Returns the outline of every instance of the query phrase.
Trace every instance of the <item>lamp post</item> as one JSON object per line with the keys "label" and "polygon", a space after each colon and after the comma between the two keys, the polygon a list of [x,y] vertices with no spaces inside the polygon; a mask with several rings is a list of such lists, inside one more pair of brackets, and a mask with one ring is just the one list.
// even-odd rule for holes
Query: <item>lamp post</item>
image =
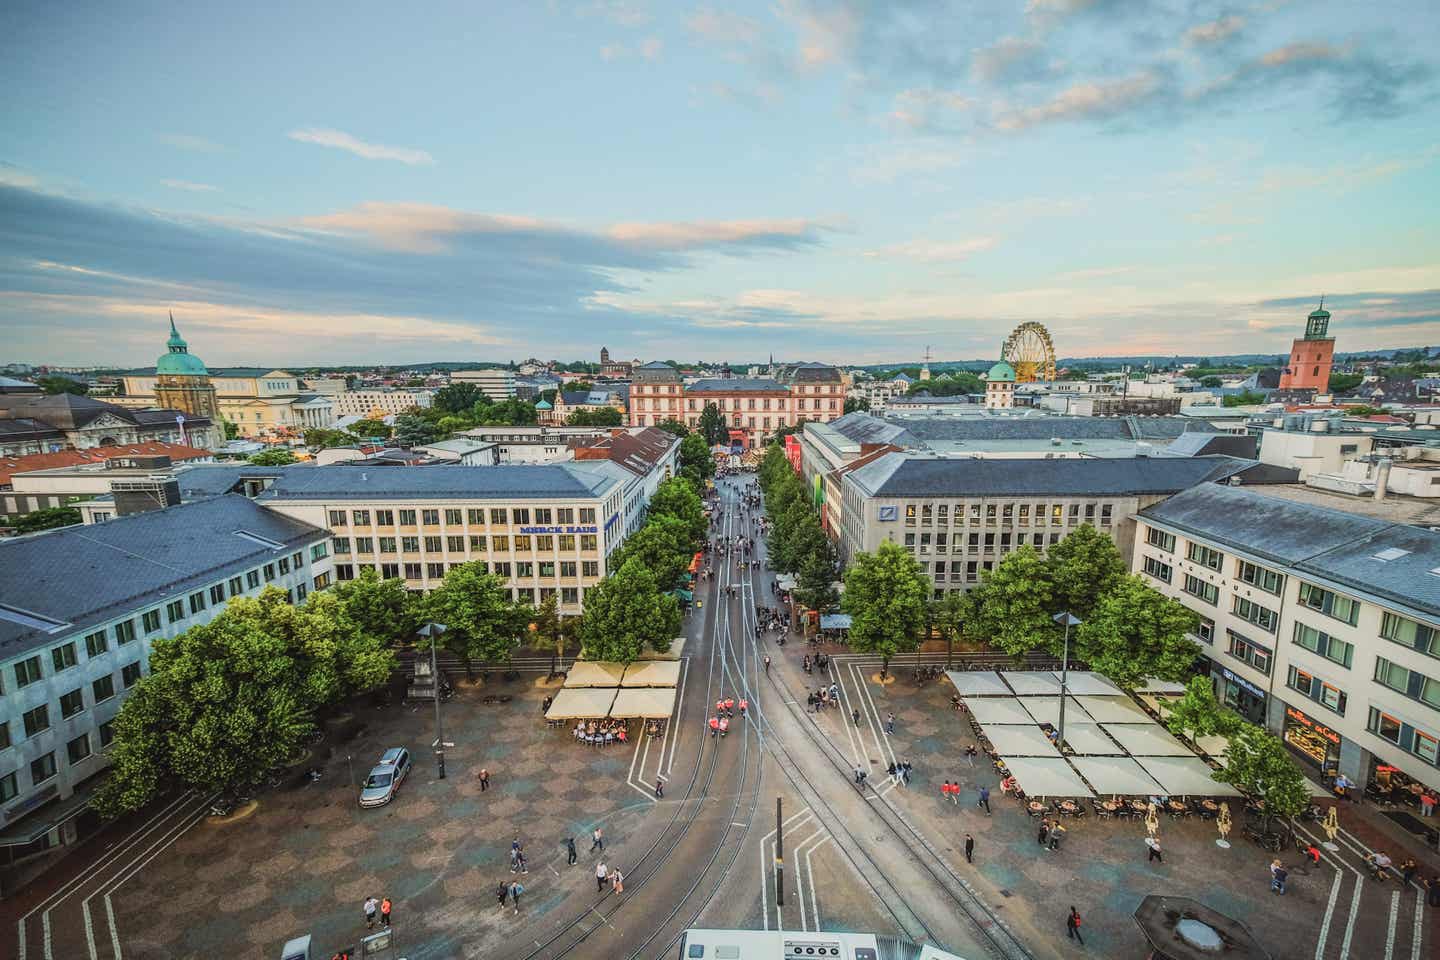
{"label": "lamp post", "polygon": [[438,779],[446,779],[443,734],[440,709],[441,692],[437,661],[436,646],[438,638],[447,629],[445,625],[433,622],[428,622],[418,630],[418,635],[430,639],[430,645],[432,676],[434,695],[436,739],[435,748],[438,770]]}
{"label": "lamp post", "polygon": [[1068,672],[1068,651],[1070,630],[1072,626],[1078,626],[1082,621],[1067,611],[1056,614],[1052,617],[1053,621],[1064,626],[1064,639],[1062,659],[1062,672],[1060,688],[1059,721],[1059,744],[1063,752],[1063,745],[1065,741],[1065,700]]}

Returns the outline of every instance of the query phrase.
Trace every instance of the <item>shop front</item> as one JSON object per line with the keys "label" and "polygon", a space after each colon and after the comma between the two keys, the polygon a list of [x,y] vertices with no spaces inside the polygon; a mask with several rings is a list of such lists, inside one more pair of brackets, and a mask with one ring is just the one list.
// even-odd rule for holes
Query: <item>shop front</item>
{"label": "shop front", "polygon": [[1227,668],[1222,668],[1220,672],[1221,699],[1224,704],[1234,710],[1249,722],[1261,725],[1265,724],[1267,693]]}
{"label": "shop front", "polygon": [[1287,706],[1282,736],[1285,742],[1303,757],[1319,768],[1324,777],[1333,777],[1338,767],[1342,737],[1329,727],[1296,708]]}

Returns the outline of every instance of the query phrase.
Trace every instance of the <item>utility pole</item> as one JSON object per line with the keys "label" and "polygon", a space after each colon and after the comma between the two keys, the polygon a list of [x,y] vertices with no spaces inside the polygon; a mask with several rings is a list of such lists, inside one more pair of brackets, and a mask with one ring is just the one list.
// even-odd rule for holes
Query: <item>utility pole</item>
{"label": "utility pole", "polygon": [[431,643],[431,660],[436,734],[435,749],[438,771],[438,779],[446,779],[443,732],[440,707],[441,696],[440,679],[438,671],[437,652],[436,646],[438,638],[447,628],[442,624],[431,622],[425,624],[418,632],[420,636],[429,638]]}
{"label": "utility pole", "polygon": [[783,841],[782,798],[777,795],[776,802],[776,818],[777,828],[776,832],[775,877],[777,912],[784,904],[783,879]]}
{"label": "utility pole", "polygon": [[1052,616],[1052,620],[1058,624],[1063,624],[1065,629],[1062,659],[1062,673],[1060,687],[1058,741],[1057,746],[1063,747],[1065,740],[1065,702],[1068,672],[1068,653],[1070,629],[1073,625],[1079,625],[1082,621],[1067,611]]}

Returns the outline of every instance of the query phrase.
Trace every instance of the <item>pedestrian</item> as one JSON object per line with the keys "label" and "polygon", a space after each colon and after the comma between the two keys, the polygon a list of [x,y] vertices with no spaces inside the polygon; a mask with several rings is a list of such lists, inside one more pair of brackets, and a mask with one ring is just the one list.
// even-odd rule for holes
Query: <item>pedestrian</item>
{"label": "pedestrian", "polygon": [[378,908],[378,900],[371,895],[364,901],[363,908],[367,929],[373,929]]}
{"label": "pedestrian", "polygon": [[1038,833],[1038,842],[1041,847],[1045,846],[1048,838],[1050,825],[1048,818],[1043,818],[1040,822]]}
{"label": "pedestrian", "polygon": [[597,892],[603,892],[608,873],[607,866],[602,859],[597,865],[595,873],[597,884]]}
{"label": "pedestrian", "polygon": [[764,659],[764,663],[765,671],[767,675],[769,674],[771,665],[771,658],[767,655]]}
{"label": "pedestrian", "polygon": [[708,720],[708,724],[713,739],[717,736],[719,729],[719,721],[718,717],[712,717]]}
{"label": "pedestrian", "polygon": [[961,786],[958,780],[952,783],[951,792],[951,800],[954,805],[959,805],[959,798],[961,790]]}
{"label": "pedestrian", "polygon": [[1426,818],[1433,816],[1437,800],[1435,792],[1427,789],[1420,795],[1420,806],[1421,816]]}
{"label": "pedestrian", "polygon": [[861,767],[857,765],[855,769],[854,782],[858,785],[862,783],[862,771]]}
{"label": "pedestrian", "polygon": [[950,789],[950,782],[947,778],[943,783],[941,788],[942,802],[949,799]]}
{"label": "pedestrian", "polygon": [[895,715],[891,713],[887,715],[886,727],[886,731],[888,735],[893,735],[895,731]]}
{"label": "pedestrian", "polygon": [[1067,830],[1057,819],[1052,825],[1048,850],[1053,852],[1058,850],[1062,839]]}
{"label": "pedestrian", "polygon": [[971,834],[965,833],[964,852],[967,863],[973,863],[974,839]]}
{"label": "pedestrian", "polygon": [[482,791],[482,793],[488,790],[489,780],[489,774],[487,768],[481,768],[477,774],[477,778],[480,784]]}
{"label": "pedestrian", "polygon": [[972,744],[966,747],[965,754],[968,764],[973,768],[975,764],[975,758],[978,753],[976,746]]}
{"label": "pedestrian", "polygon": [[991,810],[989,800],[989,787],[982,786],[979,791],[977,803],[977,808],[982,807],[986,810],[987,816],[991,815]]}
{"label": "pedestrian", "polygon": [[858,708],[852,710],[852,722],[855,727],[859,727],[860,716],[860,712]]}
{"label": "pedestrian", "polygon": [[664,795],[664,786],[663,779],[657,776],[654,791],[656,799],[662,799]]}
{"label": "pedestrian", "polygon": [[1426,900],[1427,904],[1433,907],[1440,907],[1440,873],[1436,873],[1429,881],[1424,881],[1424,885],[1426,890]]}
{"label": "pedestrian", "polygon": [[1399,867],[1402,877],[1402,885],[1408,887],[1413,879],[1418,869],[1416,861],[1411,857],[1402,862]]}
{"label": "pedestrian", "polygon": [[1285,891],[1285,886],[1288,873],[1278,859],[1272,865],[1272,891],[1279,895],[1284,895]]}
{"label": "pedestrian", "polygon": [[509,893],[514,907],[514,914],[518,915],[520,896],[524,891],[523,885],[517,881],[510,883]]}
{"label": "pedestrian", "polygon": [[503,911],[510,893],[510,884],[502,880],[499,885],[497,891],[497,900],[500,910]]}
{"label": "pedestrian", "polygon": [[622,872],[616,868],[611,874],[612,890],[617,896],[623,894],[624,889],[623,884],[624,877]]}
{"label": "pedestrian", "polygon": [[1066,921],[1067,931],[1069,938],[1077,940],[1083,947],[1084,943],[1080,934],[1081,918],[1076,908],[1072,904]]}
{"label": "pedestrian", "polygon": [[567,865],[575,865],[577,861],[577,852],[574,837],[566,837],[567,855]]}
{"label": "pedestrian", "polygon": [[603,853],[604,846],[603,833],[601,828],[597,826],[592,833],[592,846],[589,852],[593,852],[598,849]]}
{"label": "pedestrian", "polygon": [[1160,842],[1157,837],[1146,836],[1145,842],[1149,850],[1146,863],[1159,860],[1163,865],[1163,857],[1161,849]]}
{"label": "pedestrian", "polygon": [[380,910],[382,927],[389,929],[391,925],[392,903],[388,895],[382,900]]}
{"label": "pedestrian", "polygon": [[738,705],[742,719],[747,718],[748,708],[748,701],[746,698],[742,697],[739,701]]}
{"label": "pedestrian", "polygon": [[528,873],[528,861],[522,849],[517,852],[517,859],[519,868],[521,873]]}

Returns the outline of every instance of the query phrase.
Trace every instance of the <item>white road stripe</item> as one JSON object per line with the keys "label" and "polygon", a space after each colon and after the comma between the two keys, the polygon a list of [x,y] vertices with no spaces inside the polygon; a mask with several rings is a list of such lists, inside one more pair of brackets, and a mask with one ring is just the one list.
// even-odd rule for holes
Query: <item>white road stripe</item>
{"label": "white road stripe", "polygon": [[1341,949],[1340,960],[1348,960],[1355,924],[1357,918],[1364,882],[1363,877],[1357,876]]}
{"label": "white road stripe", "polygon": [[823,833],[823,827],[812,833],[793,848],[793,858],[795,865],[793,873],[795,878],[794,895],[800,910],[800,927],[802,931],[808,930],[803,881],[802,859],[805,846],[810,842]]}
{"label": "white road stripe", "polygon": [[1339,892],[1342,885],[1343,873],[1336,867],[1328,901],[1320,929],[1315,955],[1315,960],[1323,960],[1327,939]]}
{"label": "white road stripe", "polygon": [[805,858],[806,868],[809,875],[809,881],[811,904],[811,914],[815,931],[818,932],[822,930],[816,897],[816,888],[814,880],[813,867],[811,857],[814,852],[832,839],[828,833],[824,837],[805,852]]}
{"label": "white road stripe", "polygon": [[1417,890],[1416,894],[1413,925],[1412,960],[1420,960],[1422,955],[1421,950],[1425,904],[1425,895],[1423,890]]}
{"label": "white road stripe", "polygon": [[1384,960],[1392,960],[1393,956],[1397,924],[1400,899],[1400,891],[1394,891],[1391,895]]}

